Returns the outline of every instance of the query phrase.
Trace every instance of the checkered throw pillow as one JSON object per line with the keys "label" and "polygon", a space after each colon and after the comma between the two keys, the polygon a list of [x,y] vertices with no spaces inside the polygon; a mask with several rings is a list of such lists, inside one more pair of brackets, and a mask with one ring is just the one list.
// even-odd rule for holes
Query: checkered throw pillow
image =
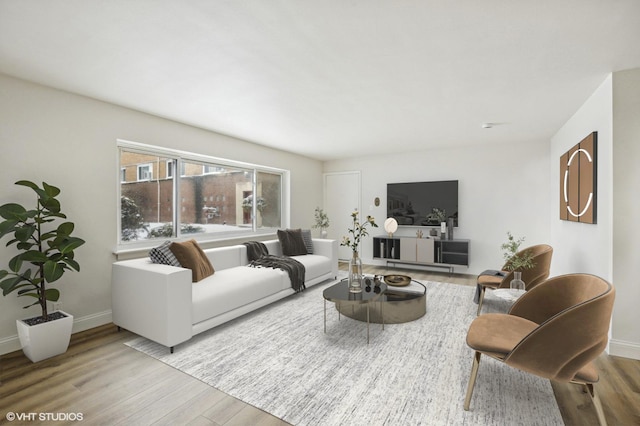
{"label": "checkered throw pillow", "polygon": [[173,266],[181,267],[181,265],[173,253],[170,249],[171,241],[166,241],[161,245],[150,250],[149,255],[152,263],[165,264]]}

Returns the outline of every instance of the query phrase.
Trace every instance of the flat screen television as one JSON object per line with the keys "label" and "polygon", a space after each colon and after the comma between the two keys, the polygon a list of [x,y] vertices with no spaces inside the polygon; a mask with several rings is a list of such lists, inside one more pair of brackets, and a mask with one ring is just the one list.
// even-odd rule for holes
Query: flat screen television
{"label": "flat screen television", "polygon": [[436,209],[444,211],[446,218],[454,218],[454,226],[458,227],[458,181],[453,179],[448,181],[412,182],[387,184],[387,217],[394,217],[400,226],[439,226],[440,222],[436,220],[428,220],[427,216]]}

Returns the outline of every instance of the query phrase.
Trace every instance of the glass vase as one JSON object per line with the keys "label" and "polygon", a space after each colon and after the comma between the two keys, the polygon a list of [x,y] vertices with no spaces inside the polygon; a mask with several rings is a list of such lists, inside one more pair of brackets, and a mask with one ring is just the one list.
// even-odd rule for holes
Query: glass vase
{"label": "glass vase", "polygon": [[524,292],[525,290],[525,284],[523,280],[522,282],[521,276],[522,272],[516,271],[514,271],[514,278],[510,283],[510,289]]}
{"label": "glass vase", "polygon": [[359,256],[357,251],[353,251],[353,255],[349,262],[348,273],[348,282],[349,292],[354,293],[358,293],[362,292],[362,262]]}

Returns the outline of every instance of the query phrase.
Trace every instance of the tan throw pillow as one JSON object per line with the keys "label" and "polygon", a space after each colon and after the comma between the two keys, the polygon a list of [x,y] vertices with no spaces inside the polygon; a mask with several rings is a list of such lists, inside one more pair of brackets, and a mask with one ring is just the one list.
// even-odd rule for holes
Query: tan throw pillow
{"label": "tan throw pillow", "polygon": [[302,236],[301,229],[289,229],[285,230],[278,230],[277,232],[278,238],[281,244],[282,250],[283,255],[287,256],[306,255],[307,251]]}
{"label": "tan throw pillow", "polygon": [[213,275],[214,269],[206,255],[196,241],[192,239],[183,243],[175,242],[171,244],[170,249],[178,260],[183,268],[187,268],[192,270],[192,282],[197,282],[209,276]]}

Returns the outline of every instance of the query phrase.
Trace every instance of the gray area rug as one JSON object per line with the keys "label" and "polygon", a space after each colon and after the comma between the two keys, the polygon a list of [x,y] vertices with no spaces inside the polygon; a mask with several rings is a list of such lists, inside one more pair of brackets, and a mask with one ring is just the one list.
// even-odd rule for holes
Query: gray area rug
{"label": "gray area rug", "polygon": [[[333,304],[328,303],[327,333],[323,334],[323,303],[322,290],[333,283],[319,285],[197,336],[176,348],[175,353],[170,355],[168,348],[138,337],[127,344],[226,393],[295,425],[559,425],[563,424],[549,381],[516,370],[484,356],[481,363],[470,411],[463,411],[463,402],[472,364],[473,351],[465,345],[466,331],[478,307],[472,302],[474,287],[427,281],[427,314],[419,320],[408,323],[388,325],[382,331],[379,324],[371,324],[371,344],[366,344],[366,324],[344,317],[340,320]],[[483,312],[506,310],[504,303],[488,294]]]}

